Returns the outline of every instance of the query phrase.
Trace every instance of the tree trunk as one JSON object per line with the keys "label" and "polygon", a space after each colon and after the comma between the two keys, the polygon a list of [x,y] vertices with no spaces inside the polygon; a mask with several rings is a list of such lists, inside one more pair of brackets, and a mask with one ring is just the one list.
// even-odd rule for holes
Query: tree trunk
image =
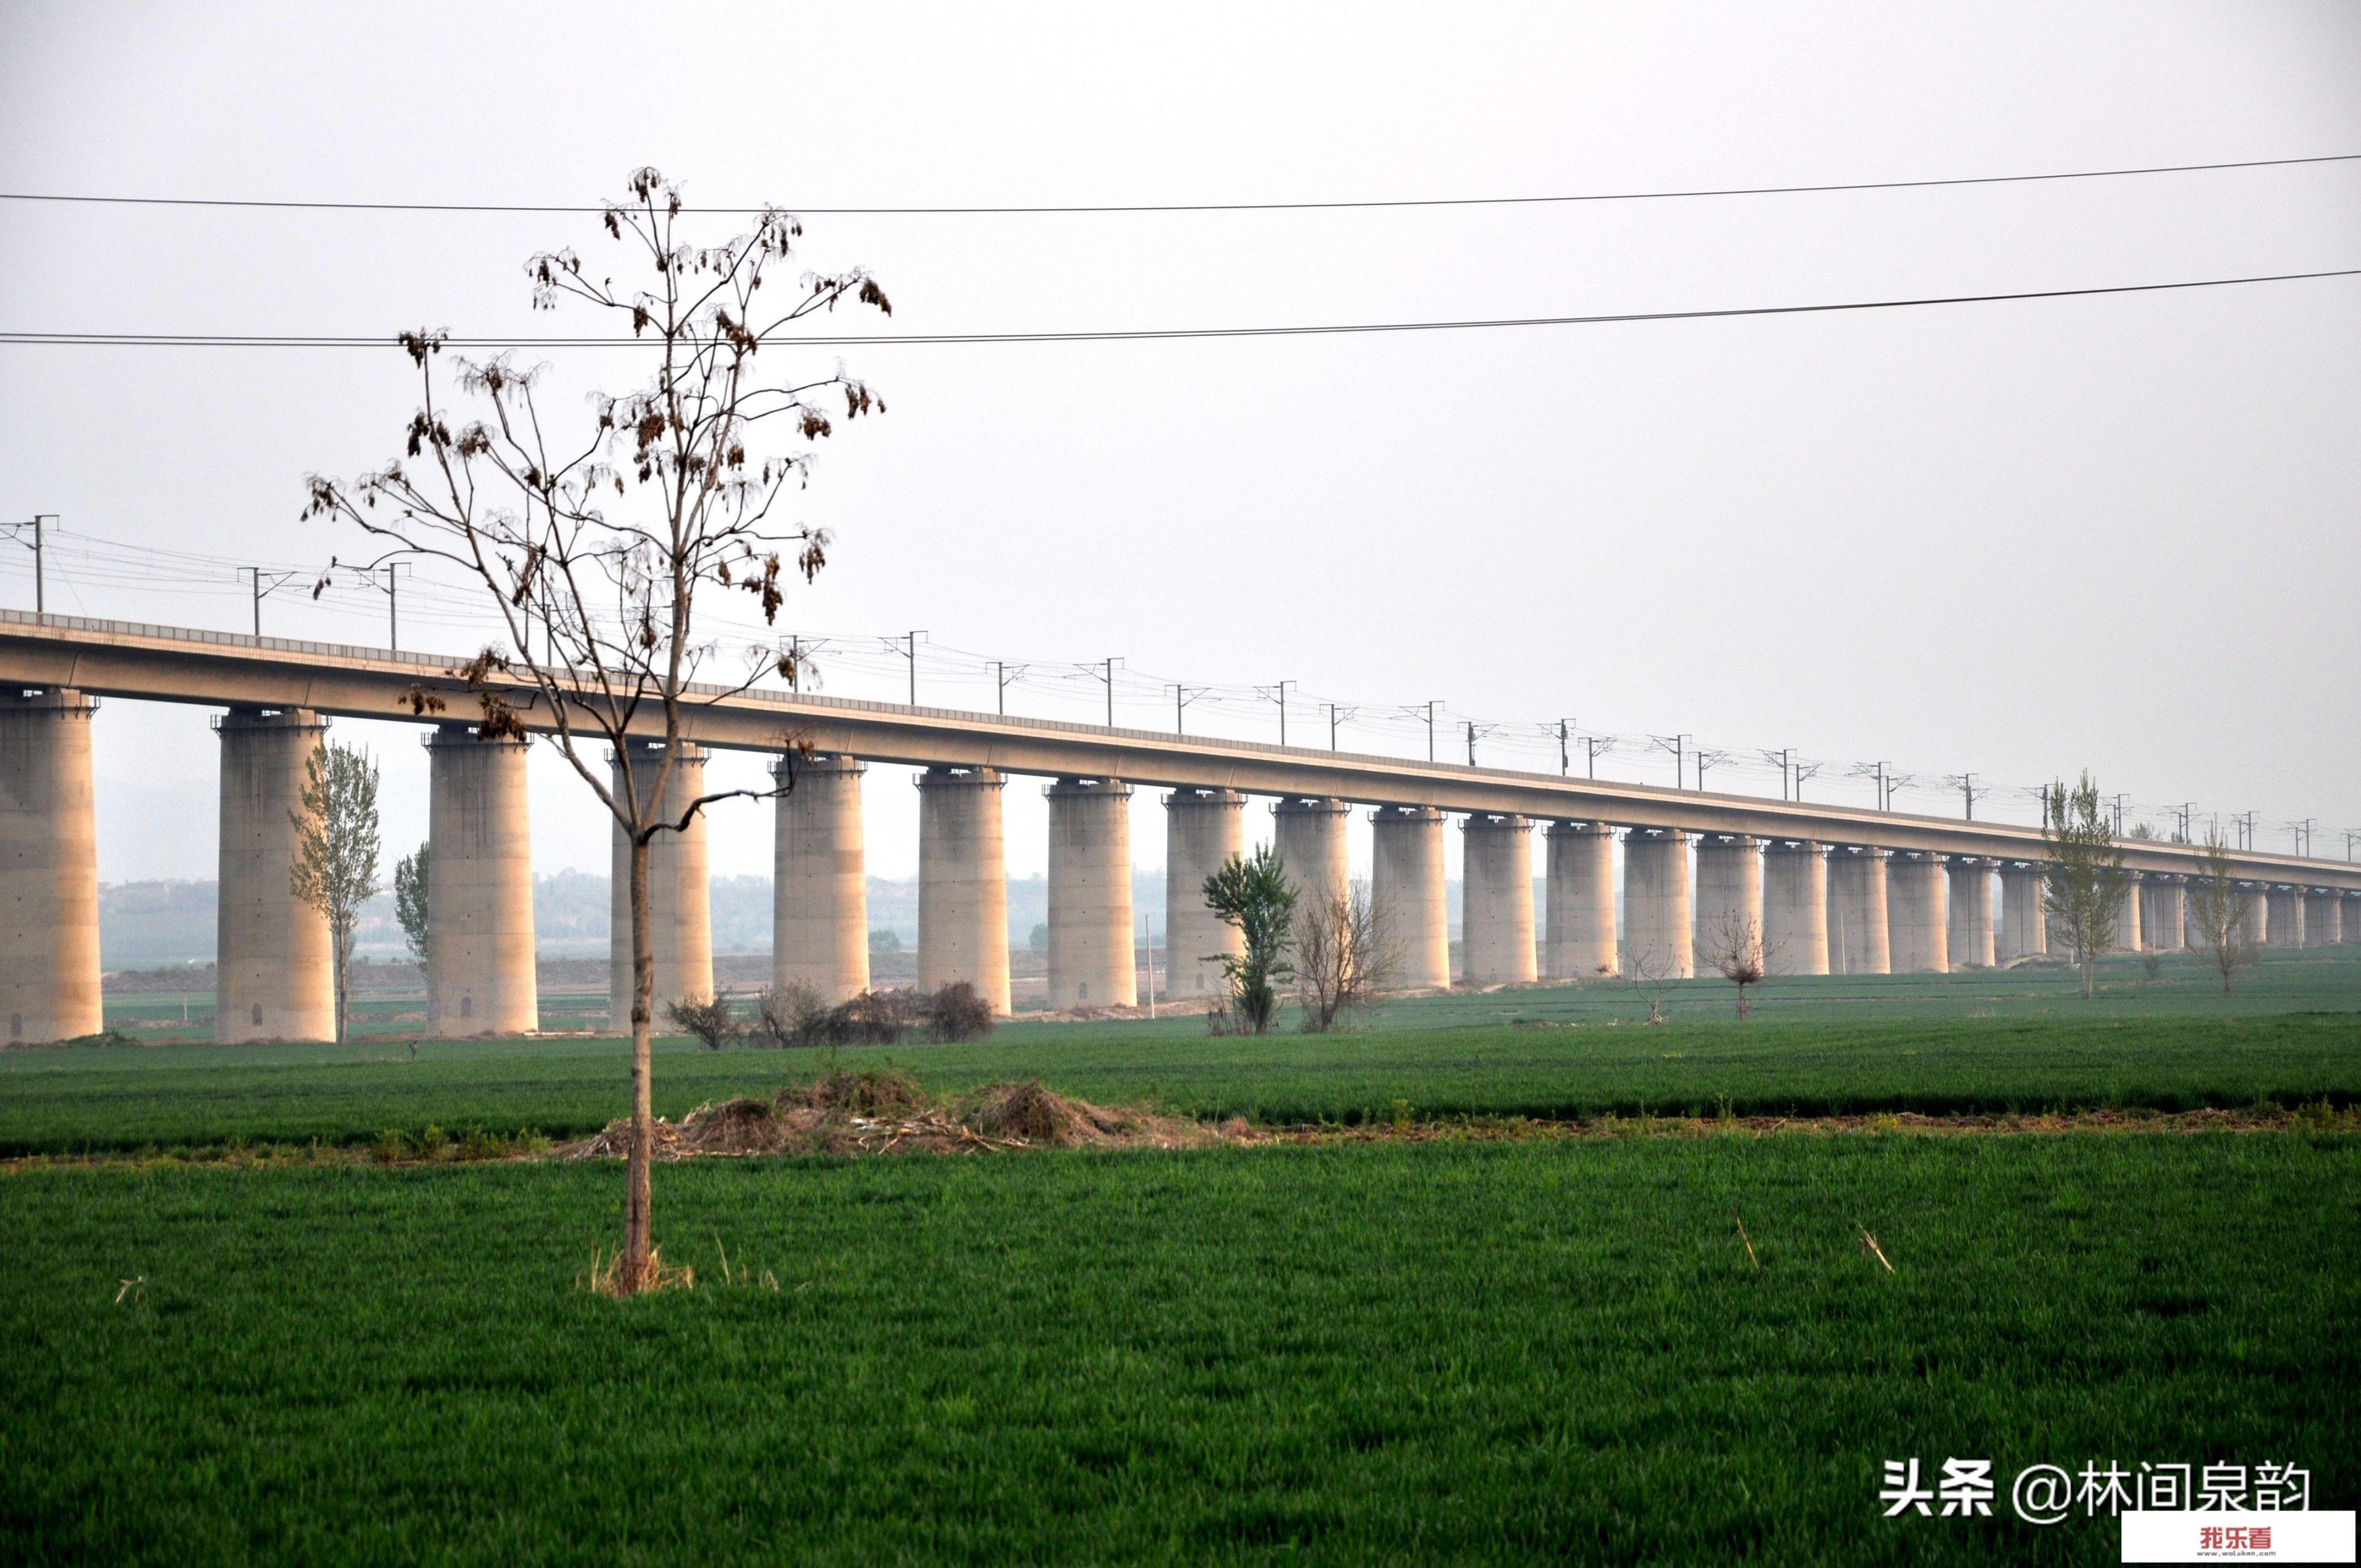
{"label": "tree trunk", "polygon": [[340,927],[332,929],[332,956],[334,967],[335,1042],[340,1045],[346,1042],[347,1035],[347,967],[349,938],[349,931]]}
{"label": "tree trunk", "polygon": [[652,1249],[651,1238],[653,1120],[651,1077],[651,1050],[653,970],[648,886],[650,850],[646,839],[635,837],[631,848],[629,880],[633,981],[631,1005],[632,1130],[627,1168],[626,1233],[620,1286],[622,1294],[633,1294],[645,1287]]}
{"label": "tree trunk", "polygon": [[2093,1000],[2096,960],[2096,952],[2086,948],[2081,959],[2081,985],[2082,998],[2086,1001]]}

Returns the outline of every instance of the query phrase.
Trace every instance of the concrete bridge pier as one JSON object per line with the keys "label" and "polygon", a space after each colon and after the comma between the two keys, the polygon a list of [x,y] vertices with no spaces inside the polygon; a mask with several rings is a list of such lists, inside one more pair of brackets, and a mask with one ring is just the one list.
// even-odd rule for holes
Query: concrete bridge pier
{"label": "concrete bridge pier", "polygon": [[2333,889],[2312,889],[2305,895],[2305,946],[2323,947],[2340,945],[2344,940],[2342,926],[2342,896]]}
{"label": "concrete bridge pier", "polygon": [[1050,1008],[1134,1006],[1137,1000],[1129,835],[1130,786],[1116,779],[1064,777],[1049,785],[1048,909],[1048,995]]}
{"label": "concrete bridge pier", "polygon": [[1243,951],[1243,935],[1207,908],[1202,893],[1204,882],[1229,858],[1245,853],[1244,795],[1223,788],[1183,788],[1164,796],[1167,830],[1165,944],[1167,991],[1176,996],[1218,994],[1226,985],[1219,958]]}
{"label": "concrete bridge pier", "polygon": [[2286,884],[2273,884],[2268,887],[2265,942],[2273,948],[2296,948],[2305,946],[2304,900],[2301,889]]}
{"label": "concrete bridge pier", "polygon": [[2342,945],[2361,945],[2361,894],[2347,894],[2343,896],[2340,917],[2340,940]]}
{"label": "concrete bridge pier", "polygon": [[1274,806],[1274,842],[1289,881],[1298,889],[1298,917],[1346,894],[1350,889],[1346,841],[1347,803],[1329,797],[1286,796]]}
{"label": "concrete bridge pier", "polygon": [[1832,850],[1828,867],[1829,942],[1833,972],[1847,974],[1884,974],[1892,972],[1889,925],[1888,851],[1872,846],[1843,845]]}
{"label": "concrete bridge pier", "polygon": [[2048,952],[2043,873],[2040,867],[2026,862],[2004,861],[2000,866],[2001,901],[1999,928],[1995,944],[1995,959],[2001,962]]}
{"label": "concrete bridge pier", "polygon": [[935,766],[918,775],[920,865],[918,984],[928,992],[962,980],[972,984],[998,1014],[1010,1012],[1005,860],[1002,799],[1005,776],[986,767]]}
{"label": "concrete bridge pier", "polygon": [[1948,972],[1948,914],[1942,857],[1918,850],[1894,853],[1888,862],[1889,958],[1893,973]]}
{"label": "concrete bridge pier", "polygon": [[70,688],[10,688],[0,692],[0,1024],[7,1030],[0,1041],[45,1044],[99,1032],[103,1027],[98,916],[98,888],[91,726],[96,702]]}
{"label": "concrete bridge pier", "polygon": [[1947,954],[1949,969],[1993,967],[1996,950],[1993,915],[1993,861],[1984,857],[1955,856],[1947,863]]}
{"label": "concrete bridge pier", "polygon": [[2125,895],[2118,913],[2110,944],[2110,950],[2135,954],[2142,950],[2145,939],[2144,921],[2145,881],[2143,874],[2136,872],[2125,872]]}
{"label": "concrete bridge pier", "polygon": [[1759,840],[1752,837],[1707,833],[1696,839],[1694,911],[1694,963],[1709,968],[1725,949],[1741,946],[1759,954],[1763,945],[1763,866]]}
{"label": "concrete bridge pier", "polygon": [[2236,885],[2246,900],[2245,918],[2242,924],[2242,940],[2250,947],[2259,948],[2268,944],[2270,917],[2269,888],[2264,883],[2240,881]]}
{"label": "concrete bridge pier", "polygon": [[834,1005],[870,988],[862,791],[866,764],[847,755],[825,754],[781,758],[772,766],[773,778],[785,792],[775,798],[773,986],[782,992],[796,984],[810,988],[823,1003]]}
{"label": "concrete bridge pier", "polygon": [[[661,831],[650,841],[648,871],[650,928],[653,962],[653,1025],[664,1032],[668,1002],[711,998],[715,992],[712,964],[707,817],[700,810],[684,831]],[[631,845],[619,825],[611,838],[610,967],[610,1029],[629,1031],[633,987],[629,876]],[[664,789],[663,810],[675,822],[687,803],[703,794],[707,750],[693,742],[683,742]],[[628,764],[642,801],[653,793],[665,753],[662,742],[632,740],[613,761],[618,791]]]}
{"label": "concrete bridge pier", "polygon": [[1763,929],[1767,971],[1778,975],[1826,975],[1831,971],[1828,920],[1828,857],[1824,846],[1811,841],[1771,840],[1765,849],[1762,872]]}
{"label": "concrete bridge pier", "polygon": [[1372,815],[1373,860],[1370,894],[1378,930],[1390,955],[1392,984],[1407,989],[1440,989],[1450,985],[1449,942],[1443,812],[1428,806],[1380,806]]}
{"label": "concrete bridge pier", "polygon": [[2186,878],[2178,875],[2152,874],[2147,880],[2147,904],[2143,912],[2143,938],[2151,950],[2179,950],[2186,948]]}
{"label": "concrete bridge pier", "polygon": [[1618,973],[1617,916],[1613,872],[1614,829],[1603,823],[1553,822],[1546,830],[1546,919],[1543,973],[1551,979],[1579,980]]}
{"label": "concrete bridge pier", "polygon": [[429,1028],[437,1036],[529,1033],[538,1030],[537,977],[526,741],[484,739],[463,723],[440,725],[427,740],[430,761],[429,910]]}
{"label": "concrete bridge pier", "polygon": [[1689,978],[1694,974],[1688,837],[1680,830],[1632,828],[1625,839],[1624,939],[1622,972],[1631,976],[1644,969],[1649,975],[1665,978]]}
{"label": "concrete bridge pier", "polygon": [[335,1036],[335,988],[331,936],[324,915],[296,899],[290,887],[298,839],[291,815],[299,809],[309,760],[324,740],[325,723],[311,710],[236,707],[214,721],[221,742],[221,767],[215,1036],[222,1043],[268,1039],[328,1040]]}
{"label": "concrete bridge pier", "polygon": [[1469,984],[1532,983],[1537,977],[1530,817],[1489,813],[1469,815],[1463,823],[1463,980]]}

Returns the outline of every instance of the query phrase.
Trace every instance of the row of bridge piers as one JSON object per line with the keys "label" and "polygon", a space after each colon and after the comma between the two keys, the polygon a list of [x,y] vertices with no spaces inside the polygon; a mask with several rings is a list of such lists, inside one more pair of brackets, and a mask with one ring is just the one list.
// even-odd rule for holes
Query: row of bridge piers
{"label": "row of bridge piers", "polygon": [[[2049,950],[2038,865],[2020,861],[1477,812],[1461,818],[1464,876],[1458,983],[1486,985],[1626,973],[1669,979],[1712,971],[1717,956],[1752,944],[1771,975],[1929,973],[2014,960]],[[0,692],[0,1018],[13,1041],[68,1039],[102,1028],[90,700],[71,690]],[[293,897],[294,813],[325,722],[304,709],[234,708],[222,717],[216,1036],[223,1040],[329,1037],[334,1032],[332,954],[325,919]],[[445,1035],[529,1032],[539,1025],[525,745],[445,723],[430,731],[429,1028]],[[774,982],[839,1001],[870,985],[861,761],[795,754],[778,759],[774,865]],[[1130,784],[1107,777],[1062,777],[1048,784],[1048,1003],[1055,1009],[1137,1004]],[[1011,1007],[1002,773],[947,764],[919,773],[919,987],[969,982],[999,1012]],[[1370,900],[1399,988],[1452,985],[1443,810],[1428,805],[1378,805],[1371,813]],[[1246,796],[1223,787],[1181,787],[1166,794],[1166,995],[1213,993],[1238,935],[1203,906],[1204,879],[1246,845]],[[706,828],[703,815],[650,845],[650,927],[658,1002],[713,993]],[[1274,842],[1303,901],[1317,905],[1346,894],[1348,802],[1299,795],[1275,803]],[[2361,941],[2361,894],[2277,883],[2251,884],[2248,939],[2278,948]],[[2138,876],[2111,947],[2142,952],[2191,944],[2186,878]],[[631,983],[628,844],[612,841],[612,1018],[627,1019]],[[687,743],[672,759],[667,805],[702,794],[706,751]],[[652,790],[664,749],[637,741],[612,760]]]}

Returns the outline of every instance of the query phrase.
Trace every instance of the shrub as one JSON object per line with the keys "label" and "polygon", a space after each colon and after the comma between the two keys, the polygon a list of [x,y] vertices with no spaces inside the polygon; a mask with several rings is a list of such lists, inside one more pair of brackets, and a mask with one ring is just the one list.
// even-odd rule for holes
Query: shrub
{"label": "shrub", "polygon": [[708,1049],[718,1050],[740,1034],[740,1025],[726,997],[708,998],[685,997],[666,1003],[665,1016],[672,1026],[698,1039]]}
{"label": "shrub", "polygon": [[949,1044],[985,1039],[992,1034],[997,1023],[992,1006],[969,981],[955,981],[939,989],[926,1001],[929,1022],[937,1038]]}

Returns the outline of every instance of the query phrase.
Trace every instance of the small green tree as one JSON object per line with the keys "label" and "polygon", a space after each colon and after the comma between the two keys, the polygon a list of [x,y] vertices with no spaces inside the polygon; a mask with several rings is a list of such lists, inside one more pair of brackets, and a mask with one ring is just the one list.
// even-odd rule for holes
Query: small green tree
{"label": "small green tree", "polygon": [[1299,894],[1285,876],[1284,863],[1273,846],[1263,845],[1246,858],[1233,853],[1205,882],[1202,892],[1208,908],[1242,934],[1243,952],[1219,955],[1234,1014],[1246,1033],[1267,1033],[1277,1003],[1277,986],[1295,973],[1288,957],[1293,942],[1291,923]]}
{"label": "small green tree", "polygon": [[[433,970],[429,954],[429,845],[423,842],[413,853],[396,861],[394,872],[395,914],[405,936],[407,947],[421,973],[428,996],[427,1013],[430,1020],[437,1016]],[[408,1045],[412,1061],[417,1058],[417,1041],[413,1035]]]}
{"label": "small green tree", "polygon": [[352,940],[361,907],[380,890],[377,880],[380,843],[378,803],[379,770],[366,751],[330,741],[314,750],[308,760],[299,806],[289,814],[298,834],[297,853],[290,873],[292,895],[324,915],[331,931],[335,983],[335,1037],[340,1044],[346,1038],[348,1009],[348,968]]}
{"label": "small green tree", "polygon": [[429,962],[429,891],[428,846],[423,843],[413,853],[396,861],[393,880],[397,918],[412,958],[424,974]]}
{"label": "small green tree", "polygon": [[2230,993],[2235,971],[2255,960],[2254,944],[2246,937],[2254,894],[2239,884],[2217,828],[2209,829],[2189,887],[2191,919],[2197,949],[2204,953],[2221,975],[2224,994]]}
{"label": "small green tree", "polygon": [[2086,770],[2072,789],[2057,781],[2045,792],[2043,834],[2046,851],[2043,896],[2054,930],[2064,938],[2081,971],[2082,994],[2086,1001],[2094,996],[2096,960],[2111,946],[2130,888],[2118,849],[2092,779]]}

